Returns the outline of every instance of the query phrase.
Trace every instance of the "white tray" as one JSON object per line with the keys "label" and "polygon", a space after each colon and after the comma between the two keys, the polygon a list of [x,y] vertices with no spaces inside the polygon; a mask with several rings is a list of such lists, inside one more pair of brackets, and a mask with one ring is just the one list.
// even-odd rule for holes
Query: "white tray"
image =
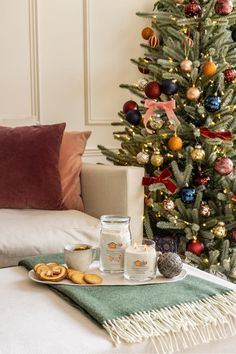
{"label": "white tray", "polygon": [[[99,262],[95,261],[90,267],[86,273],[91,273],[99,275],[103,278],[103,282],[97,285],[101,286],[116,285],[138,285],[149,284],[166,283],[179,281],[185,278],[187,274],[187,272],[184,268],[179,275],[173,278],[166,278],[162,276],[158,271],[156,277],[156,278],[152,280],[144,282],[135,281],[131,281],[124,278],[123,273],[113,274],[115,273],[104,273],[99,270]],[[65,284],[63,285],[80,286],[95,286],[92,284],[76,284],[67,279],[58,282],[46,281],[39,280],[35,274],[34,270],[30,270],[28,274],[30,279],[36,282],[46,284],[60,285]]]}

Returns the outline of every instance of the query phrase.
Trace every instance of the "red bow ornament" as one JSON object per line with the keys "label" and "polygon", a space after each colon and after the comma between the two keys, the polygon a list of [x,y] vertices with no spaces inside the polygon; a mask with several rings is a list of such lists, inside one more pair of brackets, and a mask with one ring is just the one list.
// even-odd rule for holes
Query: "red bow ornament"
{"label": "red bow ornament", "polygon": [[232,133],[229,131],[220,132],[216,132],[212,131],[205,127],[201,127],[200,130],[200,132],[203,137],[210,138],[220,138],[221,140],[225,140],[227,141],[232,140]]}
{"label": "red bow ornament", "polygon": [[168,101],[164,102],[158,102],[154,100],[150,100],[148,99],[146,100],[145,101],[145,106],[147,109],[147,110],[143,118],[143,123],[148,133],[152,133],[152,131],[146,127],[147,123],[149,119],[154,113],[155,110],[158,109],[163,109],[165,112],[171,124],[175,124],[175,126],[178,126],[180,123],[174,112],[174,110],[176,107],[176,105],[175,100]]}
{"label": "red bow ornament", "polygon": [[173,181],[169,178],[170,176],[171,178],[172,174],[167,168],[163,170],[159,176],[147,177],[143,177],[142,181],[142,185],[150,186],[151,184],[160,183],[164,184],[167,189],[172,193],[175,193],[177,187]]}

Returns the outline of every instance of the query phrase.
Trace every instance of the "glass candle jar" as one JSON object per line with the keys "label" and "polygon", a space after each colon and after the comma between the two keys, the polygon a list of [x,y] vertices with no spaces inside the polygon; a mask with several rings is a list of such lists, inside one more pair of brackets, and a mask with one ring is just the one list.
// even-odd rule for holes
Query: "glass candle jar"
{"label": "glass candle jar", "polygon": [[157,263],[157,254],[155,248],[155,241],[147,239],[143,239],[141,244],[137,244],[131,245],[125,250],[124,269],[124,277],[129,280],[140,281],[148,281],[156,277]]}
{"label": "glass candle jar", "polygon": [[102,215],[100,220],[101,220],[100,246],[100,271],[105,272],[116,273],[124,271],[124,255],[125,249],[129,246],[131,242],[130,225],[130,217],[126,216],[106,215]]}

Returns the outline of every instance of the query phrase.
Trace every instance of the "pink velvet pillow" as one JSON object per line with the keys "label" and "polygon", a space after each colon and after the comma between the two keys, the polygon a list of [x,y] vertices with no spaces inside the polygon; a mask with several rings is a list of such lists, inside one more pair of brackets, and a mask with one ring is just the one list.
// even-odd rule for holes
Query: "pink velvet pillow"
{"label": "pink velvet pillow", "polygon": [[65,132],[63,136],[61,147],[59,163],[59,170],[61,178],[61,182],[63,198],[63,203],[67,209],[73,209],[77,210],[84,211],[84,208],[81,196],[80,174],[81,172],[82,162],[81,157],[84,152],[88,138],[90,137],[91,133],[89,130],[84,132]]}
{"label": "pink velvet pillow", "polygon": [[60,124],[48,125],[27,126],[14,128],[6,127],[0,127],[0,208],[19,208],[50,209],[63,209],[60,175],[58,169],[60,147],[63,134],[65,127],[65,123]]}

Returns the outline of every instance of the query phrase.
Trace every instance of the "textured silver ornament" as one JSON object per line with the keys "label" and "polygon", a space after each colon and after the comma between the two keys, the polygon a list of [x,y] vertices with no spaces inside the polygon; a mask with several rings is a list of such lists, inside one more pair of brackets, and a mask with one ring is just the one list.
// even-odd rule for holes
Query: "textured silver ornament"
{"label": "textured silver ornament", "polygon": [[181,260],[180,256],[175,253],[169,252],[168,252],[160,255],[157,263],[159,272],[165,277],[168,278],[172,278],[180,274],[182,270],[183,265]]}
{"label": "textured silver ornament", "polygon": [[204,217],[209,217],[211,214],[211,210],[209,206],[206,202],[202,202],[200,208],[200,215]]}
{"label": "textured silver ornament", "polygon": [[159,114],[154,114],[150,120],[149,119],[149,124],[151,128],[155,130],[157,129],[161,129],[164,123],[165,122],[161,119]]}
{"label": "textured silver ornament", "polygon": [[180,64],[180,67],[183,72],[188,73],[192,71],[193,69],[193,62],[187,59],[183,60]]}
{"label": "textured silver ornament", "polygon": [[220,221],[220,223],[219,221],[215,227],[214,227],[212,231],[216,238],[223,239],[225,236],[226,238],[226,232],[225,223]]}
{"label": "textured silver ornament", "polygon": [[137,85],[138,83],[138,87],[140,90],[144,90],[144,89],[148,82],[148,80],[144,78],[141,78],[139,79]]}
{"label": "textured silver ornament", "polygon": [[136,157],[137,162],[140,164],[144,164],[148,163],[149,159],[149,154],[142,151],[138,153]]}
{"label": "textured silver ornament", "polygon": [[174,209],[175,207],[174,201],[170,199],[165,199],[163,202],[163,207],[166,211],[170,211]]}

